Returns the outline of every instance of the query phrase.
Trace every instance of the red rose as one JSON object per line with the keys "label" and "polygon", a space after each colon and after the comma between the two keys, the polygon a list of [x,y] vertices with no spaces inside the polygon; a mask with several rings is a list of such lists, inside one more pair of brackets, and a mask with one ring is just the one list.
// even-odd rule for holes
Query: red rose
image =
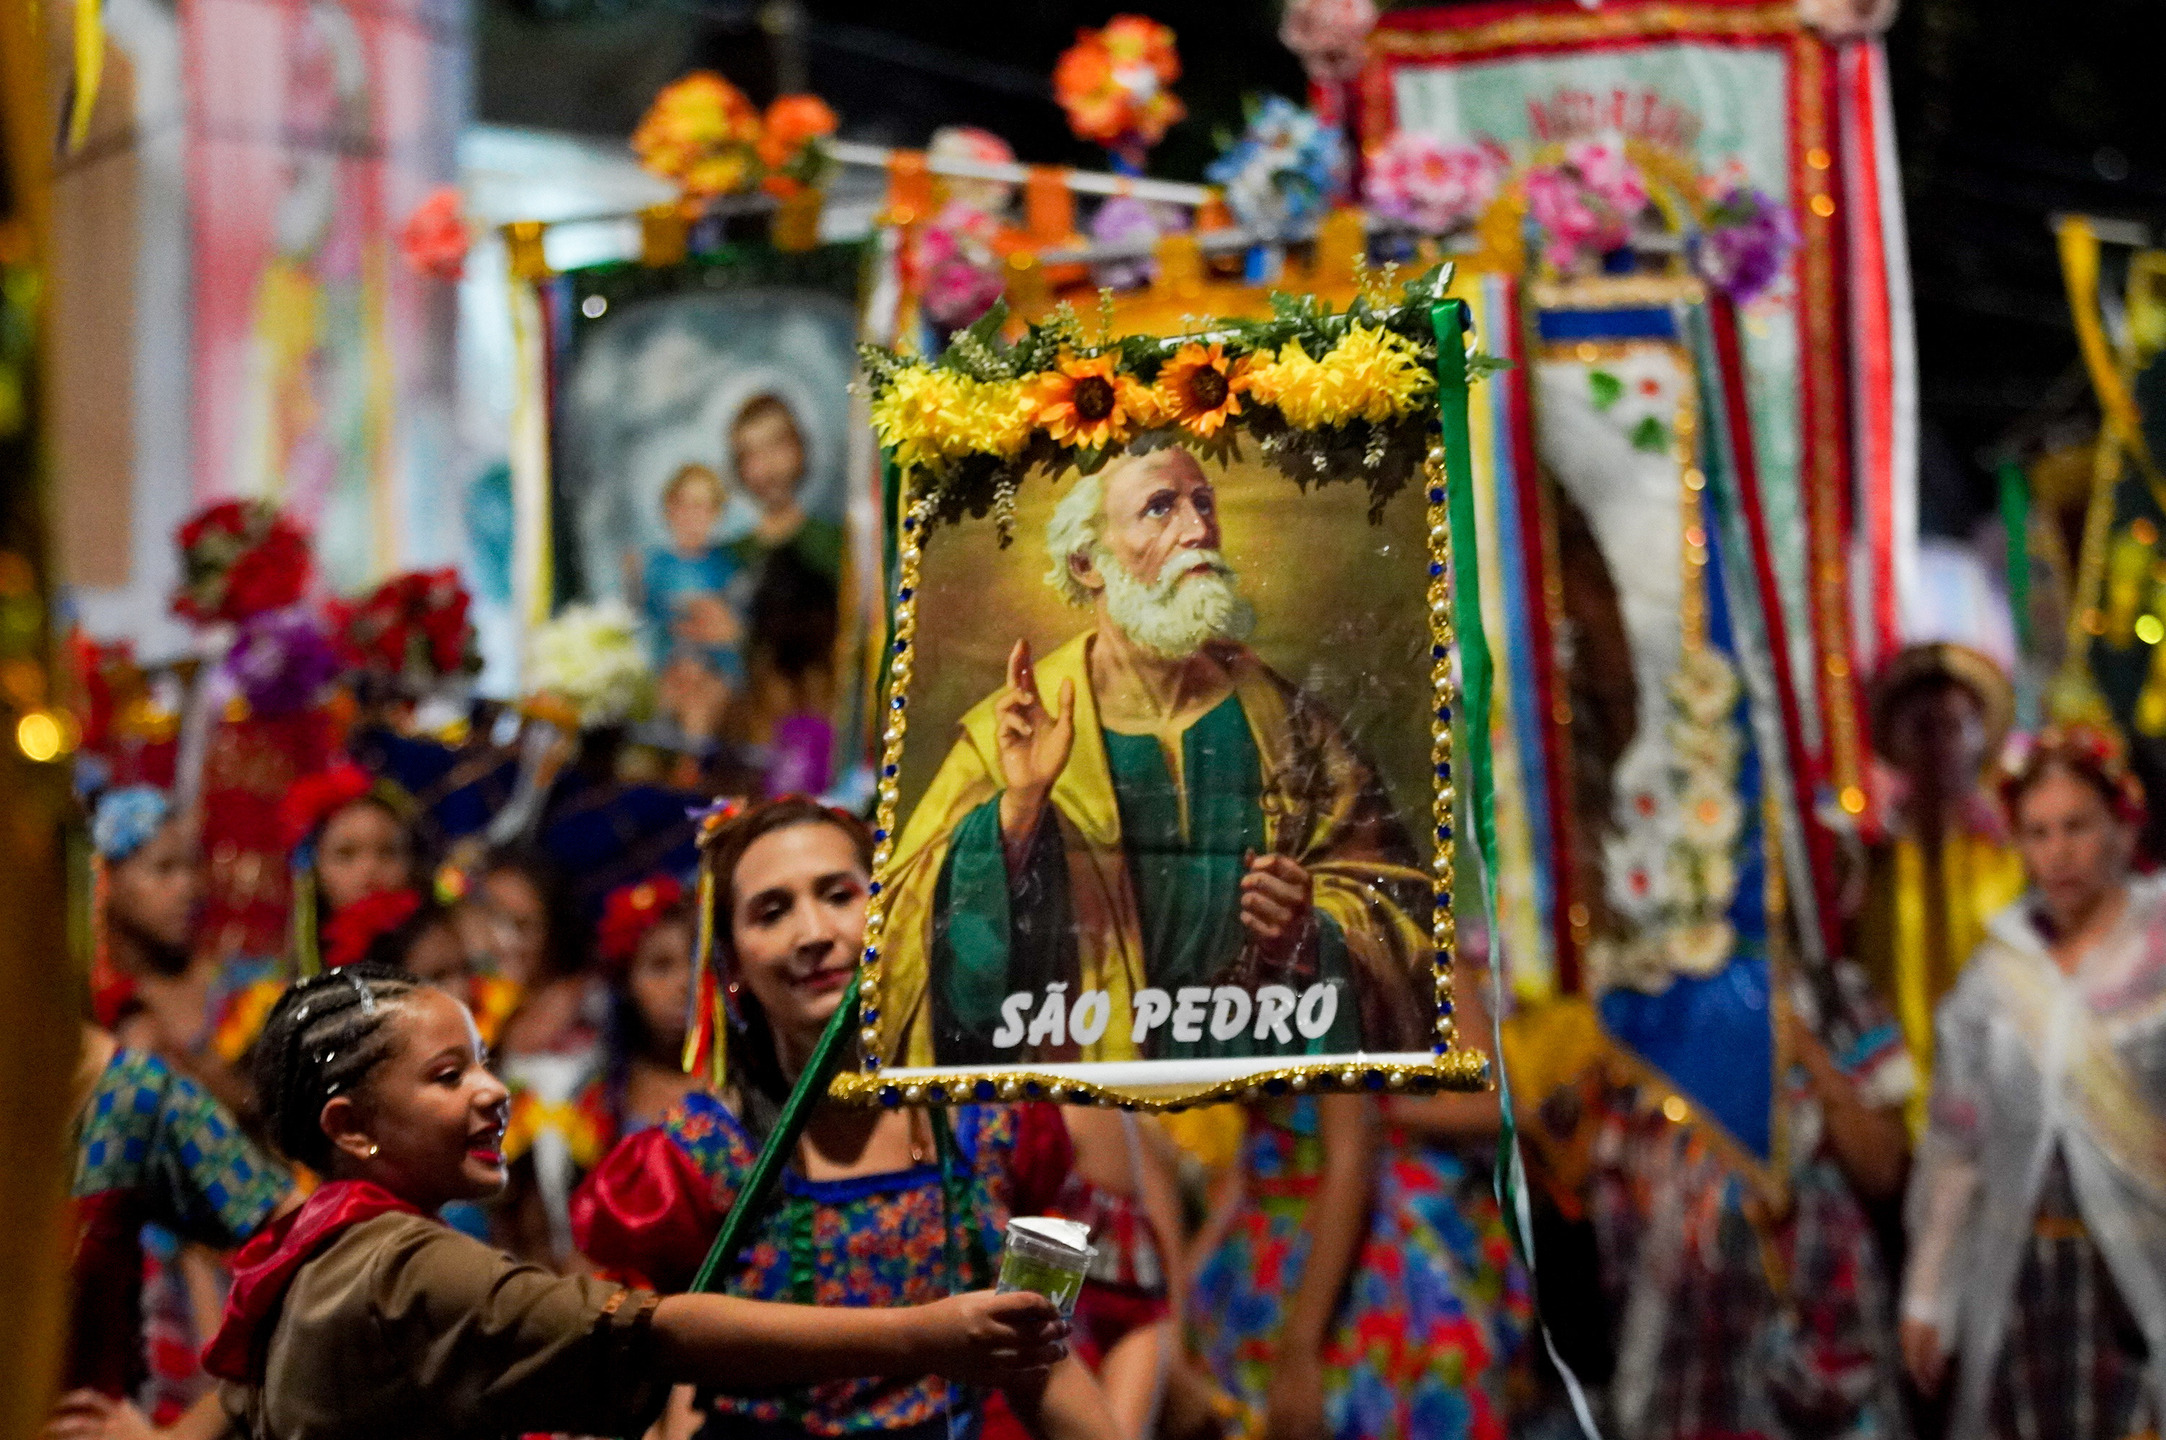
{"label": "red rose", "polygon": [[294,603],[305,589],[312,565],[305,542],[289,528],[278,527],[260,543],[241,554],[226,575],[223,599],[218,612],[221,618],[238,621]]}
{"label": "red rose", "polygon": [[204,509],[179,528],[176,538],[182,552],[184,582],[171,607],[175,613],[196,621],[239,620],[293,603],[307,587],[311,569],[308,538],[267,501],[223,501]]}

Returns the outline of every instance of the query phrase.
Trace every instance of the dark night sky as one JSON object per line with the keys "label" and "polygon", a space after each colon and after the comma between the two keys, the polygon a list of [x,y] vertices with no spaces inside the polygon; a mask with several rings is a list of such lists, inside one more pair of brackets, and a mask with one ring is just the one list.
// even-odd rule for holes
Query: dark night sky
{"label": "dark night sky", "polygon": [[[2157,16],[2154,0],[2093,0],[2053,8],[2011,0],[1908,0],[1888,39],[1912,253],[1924,410],[1924,518],[1927,529],[1960,534],[1987,510],[1992,490],[1979,457],[2042,410],[2082,412],[2088,402],[2060,289],[2048,216],[2067,208],[2155,222],[2166,219],[2166,124],[2159,119],[2155,48],[2141,39]],[[1175,27],[1187,73],[1178,88],[1192,114],[1153,155],[1154,173],[1194,179],[1215,150],[1214,131],[1238,128],[1243,94],[1302,94],[1300,68],[1275,40],[1276,4],[1165,0],[1128,6],[1043,0],[807,0],[799,52],[808,84],[835,104],[851,137],[918,145],[941,123],[977,123],[1006,136],[1026,159],[1098,163],[1098,154],[1069,137],[1046,77],[1077,28],[1137,8]],[[483,120],[627,136],[652,93],[677,74],[702,65],[722,70],[760,100],[774,93],[778,47],[753,4],[642,0],[479,0],[478,109]]]}

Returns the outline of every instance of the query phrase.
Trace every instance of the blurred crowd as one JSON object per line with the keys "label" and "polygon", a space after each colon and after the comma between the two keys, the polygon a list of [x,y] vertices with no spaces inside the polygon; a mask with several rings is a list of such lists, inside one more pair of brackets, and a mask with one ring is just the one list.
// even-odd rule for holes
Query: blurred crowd
{"label": "blurred crowd", "polygon": [[[986,1284],[1009,1216],[1058,1214],[1090,1225],[1097,1249],[1070,1340],[1121,1436],[1429,1437],[1575,1434],[1578,1386],[1601,1433],[1631,1440],[1939,1436],[2118,1440],[2157,1432],[2166,1352],[2166,883],[2145,872],[2143,791],[2109,733],[2065,724],[2008,745],[2008,682],[1975,653],[1940,644],[1903,652],[1875,692],[1885,832],[1845,845],[1840,896],[1846,959],[1790,969],[1769,1000],[1777,1073],[1773,1160],[1750,1157],[1681,1095],[1607,1042],[1584,1000],[1523,1007],[1501,1026],[1526,1169],[1497,1186],[1498,1095],[1304,1097],[1165,1115],[1044,1104],[816,1113],[725,1280],[733,1294],[845,1307],[913,1304]],[[837,1005],[862,947],[874,843],[857,817],[796,796],[738,809],[708,828],[703,872],[636,873],[591,904],[551,856],[520,846],[437,854],[426,817],[396,784],[348,760],[286,794],[280,818],[296,860],[295,931],[280,953],[251,960],[201,944],[201,818],[152,786],[113,786],[91,801],[94,967],[77,1089],[75,1319],[56,1436],[221,1433],[225,1421],[202,1360],[228,1302],[230,1252],[289,1212],[323,1179],[272,1122],[291,1074],[260,1042],[294,977],[343,971],[434,987],[462,1002],[507,1096],[501,1195],[445,1206],[445,1222],[540,1270],[688,1290]],[[943,1380],[901,1378],[738,1393],[680,1386],[656,1426],[661,1436],[865,1435],[1091,1433]],[[1486,945],[1477,931],[1459,958],[1460,1034],[1488,1049]],[[1506,1203],[1530,1217],[1538,1287],[1508,1232]]]}

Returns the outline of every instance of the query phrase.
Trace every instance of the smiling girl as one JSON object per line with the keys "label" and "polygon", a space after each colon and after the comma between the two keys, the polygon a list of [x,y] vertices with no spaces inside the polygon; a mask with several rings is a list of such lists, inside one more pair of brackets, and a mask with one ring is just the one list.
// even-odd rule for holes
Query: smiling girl
{"label": "smiling girl", "polygon": [[[798,796],[754,807],[710,838],[716,973],[731,998],[724,1093],[686,1095],[655,1128],[629,1137],[601,1164],[573,1200],[574,1227],[582,1252],[600,1264],[678,1289],[689,1283],[847,987],[863,941],[870,882],[871,837],[856,819]],[[1040,1105],[876,1112],[829,1107],[816,1111],[785,1170],[778,1196],[730,1271],[735,1294],[851,1308],[922,1302],[989,1282],[1008,1216],[1044,1211],[1069,1168],[1069,1141],[1056,1109]],[[900,1372],[878,1380],[806,1385],[770,1375],[768,1384],[707,1387],[705,1440],[771,1440],[802,1435],[934,1440],[977,1432],[979,1395]],[[1094,1381],[1072,1358],[1006,1393],[1032,1433],[1081,1440],[1117,1435]]]}
{"label": "smiling girl", "polygon": [[505,1086],[485,1067],[471,1016],[457,1000],[399,973],[359,964],[294,986],[272,1013],[258,1052],[258,1082],[278,1147],[327,1179],[301,1208],[241,1251],[224,1326],[205,1356],[206,1368],[229,1382],[224,1399],[237,1431],[256,1440],[328,1440],[394,1434],[421,1440],[510,1435],[539,1430],[640,1434],[674,1383],[805,1383],[871,1373],[1003,1379],[1044,1370],[1062,1354],[1058,1315],[1032,1296],[973,1294],[918,1308],[833,1312],[708,1296],[667,1298],[585,1277],[563,1277],[512,1261],[434,1219],[441,1205],[490,1196],[504,1184]]}

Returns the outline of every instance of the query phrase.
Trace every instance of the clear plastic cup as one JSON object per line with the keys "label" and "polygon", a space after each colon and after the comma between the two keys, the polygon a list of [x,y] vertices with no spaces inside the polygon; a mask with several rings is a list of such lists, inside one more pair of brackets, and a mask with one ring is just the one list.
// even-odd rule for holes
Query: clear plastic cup
{"label": "clear plastic cup", "polygon": [[1029,1291],[1043,1295],[1053,1302],[1064,1318],[1072,1317],[1094,1249],[1089,1242],[1089,1228],[1081,1223],[1053,1217],[1014,1217],[1008,1224],[996,1287],[999,1292]]}

